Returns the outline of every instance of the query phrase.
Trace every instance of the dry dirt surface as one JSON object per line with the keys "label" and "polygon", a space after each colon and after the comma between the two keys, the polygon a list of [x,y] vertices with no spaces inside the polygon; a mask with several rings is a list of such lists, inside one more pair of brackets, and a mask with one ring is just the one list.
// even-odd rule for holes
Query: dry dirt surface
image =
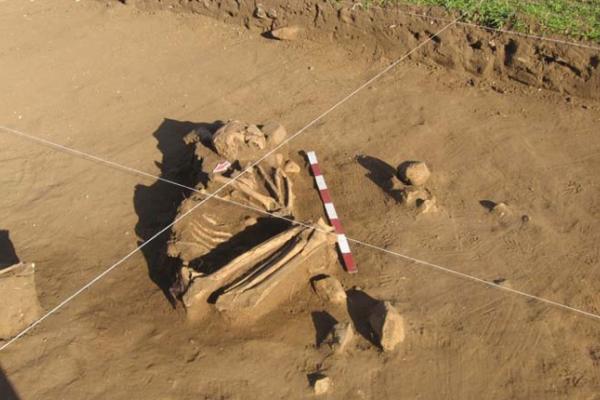
{"label": "dry dirt surface", "polygon": [[[316,373],[330,377],[333,387],[322,399],[600,399],[600,321],[470,281],[353,243],[359,274],[337,273],[357,314],[370,297],[392,302],[406,321],[406,339],[394,352],[383,352],[360,335],[344,354],[332,354],[315,345],[326,307],[308,285],[258,324],[236,328],[215,313],[198,325],[188,322],[181,306],[172,309],[154,273],[160,260],[159,245],[144,248],[0,354],[2,398],[39,399],[302,399],[316,396],[309,384]],[[407,60],[293,140],[288,147],[302,168],[308,168],[300,151],[315,150],[349,237],[600,315],[600,247],[600,104],[595,101],[533,88],[509,81],[481,81],[463,73]],[[386,66],[387,61],[357,56],[332,42],[268,40],[257,32],[197,15],[139,9],[115,3],[63,0],[43,1],[1,0],[0,9],[0,124],[172,180],[184,150],[182,139],[195,125],[233,118],[258,123],[276,119],[294,133]],[[21,261],[36,263],[36,286],[42,308],[48,311],[171,222],[183,194],[179,188],[77,156],[2,130],[0,134],[0,228]],[[425,160],[432,174],[426,186],[437,201],[438,211],[421,215],[399,203],[390,179],[397,165],[408,160]],[[302,205],[299,220],[316,219],[324,213],[315,188],[306,186],[314,201]],[[494,203],[506,203],[509,212],[489,212]],[[225,206],[211,201],[202,207]]]}

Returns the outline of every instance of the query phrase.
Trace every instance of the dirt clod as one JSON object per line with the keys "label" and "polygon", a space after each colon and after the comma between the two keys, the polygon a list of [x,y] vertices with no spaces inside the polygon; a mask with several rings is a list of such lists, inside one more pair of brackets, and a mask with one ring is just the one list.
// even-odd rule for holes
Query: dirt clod
{"label": "dirt clod", "polygon": [[424,162],[416,161],[408,161],[401,164],[398,168],[398,176],[403,183],[410,185],[419,186],[423,186],[427,182],[430,177],[431,173],[428,167]]}
{"label": "dirt clod", "polygon": [[295,26],[289,26],[287,27],[283,27],[272,30],[270,33],[272,37],[280,40],[293,41],[298,39],[300,32],[300,28]]}

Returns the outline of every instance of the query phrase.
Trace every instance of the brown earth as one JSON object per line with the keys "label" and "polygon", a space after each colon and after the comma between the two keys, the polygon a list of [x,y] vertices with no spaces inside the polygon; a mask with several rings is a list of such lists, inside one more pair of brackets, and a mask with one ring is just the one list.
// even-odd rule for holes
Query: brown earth
{"label": "brown earth", "polygon": [[[167,9],[206,15],[228,22],[239,24],[263,32],[266,36],[271,29],[289,26],[299,29],[302,35],[316,41],[341,45],[356,54],[382,61],[395,59],[418,45],[424,38],[433,37],[433,44],[422,48],[412,54],[410,59],[471,74],[475,78],[487,80],[492,83],[498,79],[509,79],[526,85],[554,90],[565,94],[600,99],[600,47],[594,44],[575,46],[562,44],[567,38],[555,38],[558,42],[541,41],[517,35],[499,34],[461,24],[453,26],[441,37],[434,35],[458,16],[446,14],[442,9],[424,9],[412,6],[389,5],[382,7],[363,7],[355,1],[289,0],[283,1],[267,0],[259,2],[252,0],[121,0],[142,10],[154,10]],[[118,0],[99,0],[105,3]]]}
{"label": "brown earth", "polygon": [[[354,243],[353,248],[360,271],[359,275],[338,274],[351,300],[350,314],[361,319],[361,306],[374,298],[393,302],[407,321],[406,339],[394,353],[383,353],[361,336],[345,354],[331,356],[314,345],[325,306],[307,285],[280,309],[252,327],[233,328],[215,313],[200,325],[187,323],[182,308],[173,309],[156,283],[157,245],[137,253],[22,339],[0,353],[2,395],[8,396],[8,383],[20,398],[204,399],[293,398],[313,397],[308,378],[319,372],[331,377],[334,386],[330,398],[371,399],[600,399],[600,322],[468,281]],[[290,152],[306,168],[298,151],[316,150],[340,215],[350,237],[599,314],[600,166],[600,105],[596,100],[530,87],[502,78],[477,79],[461,68],[445,69],[422,56],[401,64],[290,143]],[[291,42],[268,40],[255,31],[196,15],[93,2],[58,0],[51,2],[2,1],[0,20],[0,124],[171,179],[184,150],[181,138],[196,124],[232,118],[258,123],[278,119],[293,133],[375,74],[416,41],[403,42],[373,58],[377,47],[366,40],[363,53],[315,37]],[[59,151],[4,131],[0,132],[1,230],[7,230],[20,260],[36,263],[36,284],[42,307],[49,310],[170,222],[183,193],[177,188]],[[397,203],[388,178],[398,164],[408,160],[426,160],[433,174],[428,185],[441,211],[423,216]],[[315,219],[324,213],[313,188],[307,185],[315,201],[303,206],[300,219]],[[431,52],[442,52],[460,36],[451,30],[440,34],[441,44],[424,46]],[[488,210],[490,203],[506,202],[512,214],[504,217]],[[224,207],[212,200],[203,207]],[[580,94],[594,88],[590,80]]]}

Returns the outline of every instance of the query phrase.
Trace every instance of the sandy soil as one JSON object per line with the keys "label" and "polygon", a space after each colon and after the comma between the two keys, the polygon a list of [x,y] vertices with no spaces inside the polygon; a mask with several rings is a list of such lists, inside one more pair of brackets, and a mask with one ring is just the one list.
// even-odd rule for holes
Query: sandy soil
{"label": "sandy soil", "polygon": [[[311,398],[308,375],[320,371],[331,377],[335,386],[330,398],[383,399],[600,399],[600,322],[515,296],[355,245],[360,274],[338,276],[358,300],[364,294],[395,302],[408,322],[407,340],[396,353],[382,353],[362,337],[346,355],[332,356],[315,346],[315,321],[325,306],[307,287],[280,309],[252,328],[232,328],[216,315],[201,325],[189,324],[181,307],[173,310],[151,277],[152,249],[136,255],[0,355],[1,368],[19,398],[198,399]],[[504,280],[511,287],[600,314],[598,290],[600,255],[600,137],[600,104],[506,82],[482,83],[460,73],[406,62],[292,142],[291,151],[316,150],[349,236],[488,280]],[[0,118],[1,124],[155,174],[168,173],[182,151],[181,139],[194,123],[236,118],[258,123],[275,118],[293,133],[386,65],[355,56],[330,43],[270,41],[250,31],[202,17],[85,2],[58,0],[47,2],[0,1]],[[20,260],[37,263],[37,287],[43,309],[50,309],[168,223],[182,194],[175,188],[41,145],[5,132],[0,133],[1,230],[7,230]],[[398,204],[384,186],[391,167],[412,159],[426,160],[434,173],[429,187],[440,203],[440,213],[420,216]],[[501,219],[486,210],[486,201],[508,203],[514,215]],[[324,212],[316,200],[303,208],[302,218],[315,218]]]}

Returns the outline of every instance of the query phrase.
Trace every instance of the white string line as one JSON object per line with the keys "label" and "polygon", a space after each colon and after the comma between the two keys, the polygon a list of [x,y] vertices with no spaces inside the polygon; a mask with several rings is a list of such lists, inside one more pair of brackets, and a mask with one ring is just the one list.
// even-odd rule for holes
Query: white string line
{"label": "white string line", "polygon": [[[347,237],[347,240],[356,244],[398,257],[414,263],[422,265],[466,279],[544,303],[589,317],[600,320],[600,315],[595,314],[561,303],[525,292],[498,284],[452,269],[390,250],[358,239]],[[208,196],[210,195],[193,187],[151,174],[86,153],[27,134],[13,129],[0,126],[0,128],[32,140],[78,155],[115,167],[119,169],[131,172],[186,189],[203,196]],[[262,209],[217,196],[213,196],[214,199],[260,213],[260,214],[286,221],[292,224],[300,226],[330,235],[336,235],[336,233],[318,227],[307,223],[271,213]]]}
{"label": "white string line", "polygon": [[[482,30],[519,36],[528,38],[560,44],[600,51],[600,46],[596,46],[577,42],[547,37],[539,35],[529,34],[507,29],[488,27],[471,22],[457,21],[456,24],[470,27]],[[397,9],[398,13],[412,16],[424,19],[434,20],[440,22],[450,22],[451,20],[446,18],[431,16],[428,15]]]}
{"label": "white string line", "polygon": [[4,350],[7,347],[26,334],[43,321],[94,284],[114,269],[132,256],[152,241],[165,232],[182,219],[205,202],[201,201],[192,208],[177,218],[172,222],[129,253],[82,287],[64,300],[26,328],[1,346],[0,351]]}
{"label": "white string line", "polygon": [[[462,14],[453,21],[442,28],[436,33],[430,36],[414,48],[406,53],[339,101],[295,133],[287,138],[243,170],[236,176],[210,194],[187,212],[182,215],[128,254],[81,288],[47,313],[0,347],[0,352],[24,335],[40,323],[87,289],[153,240],[169,229],[177,222],[189,214],[207,201],[212,198],[239,179],[243,175],[279,149],[314,125],[319,121],[378,79],[423,46],[428,43],[434,38],[455,24],[462,16]],[[85,153],[76,150],[77,154],[85,155]],[[95,160],[100,161],[100,158],[93,156]],[[6,129],[14,133],[16,131],[8,128]],[[116,163],[110,162],[111,165],[117,166]]]}

